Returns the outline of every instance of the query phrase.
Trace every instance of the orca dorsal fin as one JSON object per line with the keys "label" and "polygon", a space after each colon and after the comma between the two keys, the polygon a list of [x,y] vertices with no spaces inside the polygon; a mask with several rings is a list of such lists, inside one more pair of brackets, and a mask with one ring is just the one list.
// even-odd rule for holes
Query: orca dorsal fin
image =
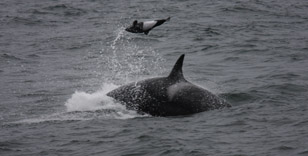
{"label": "orca dorsal fin", "polygon": [[137,24],[138,22],[136,19],[133,23],[134,28]]}
{"label": "orca dorsal fin", "polygon": [[185,55],[186,54],[182,54],[178,59],[175,64],[173,68],[168,77],[169,78],[176,80],[179,80],[184,79],[183,73],[182,70],[183,63]]}

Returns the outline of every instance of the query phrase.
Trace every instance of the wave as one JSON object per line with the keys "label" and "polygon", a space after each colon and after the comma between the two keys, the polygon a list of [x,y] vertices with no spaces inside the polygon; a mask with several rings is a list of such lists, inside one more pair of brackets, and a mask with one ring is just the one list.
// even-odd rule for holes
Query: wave
{"label": "wave", "polygon": [[43,8],[43,10],[45,10],[53,13],[56,14],[67,16],[80,16],[86,14],[87,11],[85,9],[77,8],[67,4],[56,4],[58,5],[54,5]]}
{"label": "wave", "polygon": [[5,53],[1,55],[1,58],[11,60],[22,60],[22,59],[16,56],[9,54]]}

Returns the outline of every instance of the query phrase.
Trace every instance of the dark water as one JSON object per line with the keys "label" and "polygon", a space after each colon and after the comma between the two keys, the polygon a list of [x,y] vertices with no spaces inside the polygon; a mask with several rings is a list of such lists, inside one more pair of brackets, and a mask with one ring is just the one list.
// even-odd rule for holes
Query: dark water
{"label": "dark water", "polygon": [[[141,1],[81,0],[49,1],[33,0],[29,1],[3,0],[0,3],[0,122],[0,155],[115,155],[264,155],[308,155],[308,112],[307,107],[308,89],[308,0],[267,0],[163,1]],[[109,91],[125,83],[150,77],[167,75],[176,59],[185,52],[184,73],[186,78],[223,97],[232,104],[233,108],[205,112],[183,117],[152,117],[127,110],[122,105],[115,103],[104,94]],[[171,16],[171,21],[151,31],[149,35],[127,33],[122,30],[135,19],[144,20],[164,18]]]}

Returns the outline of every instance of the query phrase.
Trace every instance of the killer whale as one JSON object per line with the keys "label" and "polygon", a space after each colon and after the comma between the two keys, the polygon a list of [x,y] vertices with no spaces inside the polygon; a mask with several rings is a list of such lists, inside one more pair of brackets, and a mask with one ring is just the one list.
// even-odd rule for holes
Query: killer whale
{"label": "killer whale", "polygon": [[149,32],[149,31],[158,26],[170,20],[170,17],[169,17],[165,19],[155,20],[151,21],[139,22],[136,20],[134,21],[132,25],[126,28],[125,30],[132,33],[143,33],[147,35]]}
{"label": "killer whale", "polygon": [[168,77],[160,77],[147,79],[125,85],[115,89],[108,93],[107,92],[107,96],[111,97],[123,104],[129,109],[135,110],[141,113],[145,113],[149,114],[153,116],[168,116],[187,115],[210,110],[223,108],[232,106],[224,100],[204,89],[187,81],[184,77],[182,70],[183,63],[185,54],[183,54],[178,59]]}

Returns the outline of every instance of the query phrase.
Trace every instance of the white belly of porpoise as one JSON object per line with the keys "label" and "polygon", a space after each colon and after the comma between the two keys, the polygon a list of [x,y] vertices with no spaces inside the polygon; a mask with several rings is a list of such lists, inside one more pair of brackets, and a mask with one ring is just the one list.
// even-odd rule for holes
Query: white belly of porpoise
{"label": "white belly of porpoise", "polygon": [[152,29],[150,28],[154,28],[152,27],[158,22],[156,21],[145,21],[147,22],[143,22],[143,30],[146,31]]}

